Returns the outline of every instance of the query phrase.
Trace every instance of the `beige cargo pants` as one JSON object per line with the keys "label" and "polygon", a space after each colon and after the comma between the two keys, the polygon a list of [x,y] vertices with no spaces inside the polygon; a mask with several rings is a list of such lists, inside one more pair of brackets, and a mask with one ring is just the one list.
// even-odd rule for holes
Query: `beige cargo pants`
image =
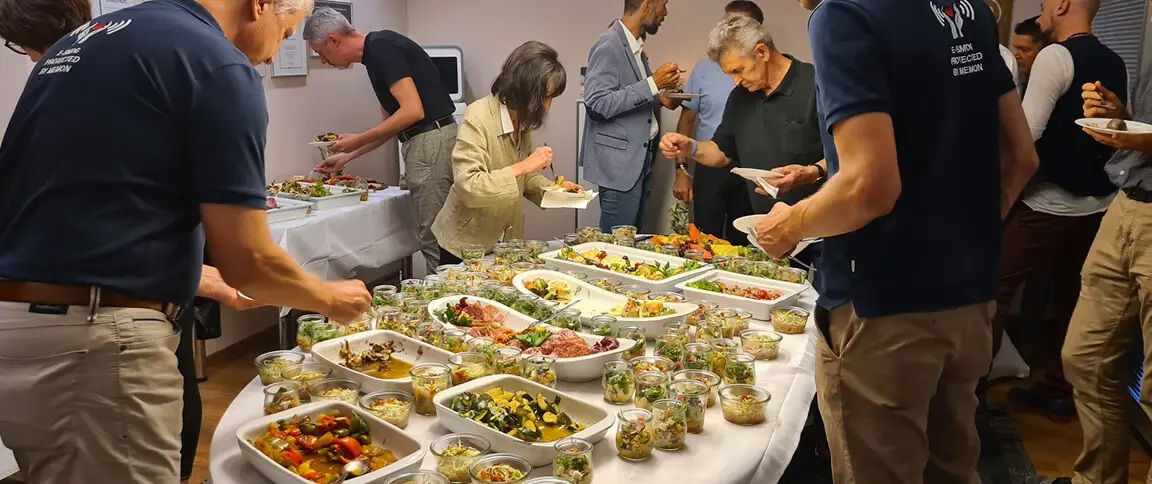
{"label": "beige cargo pants", "polygon": [[443,207],[453,182],[452,153],[455,146],[458,129],[457,125],[454,124],[414,136],[402,145],[407,183],[413,197],[418,236],[421,246],[421,252],[426,262],[428,274],[436,274],[435,269],[439,264],[439,245],[431,228],[438,214]]}

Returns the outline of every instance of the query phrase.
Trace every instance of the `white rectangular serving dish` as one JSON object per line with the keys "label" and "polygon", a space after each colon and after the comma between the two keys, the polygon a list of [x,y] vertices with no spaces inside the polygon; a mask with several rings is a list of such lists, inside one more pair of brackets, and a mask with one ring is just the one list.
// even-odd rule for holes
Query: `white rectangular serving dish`
{"label": "white rectangular serving dish", "polygon": [[497,386],[508,392],[524,391],[534,397],[539,394],[550,400],[557,396],[561,398],[559,409],[570,416],[574,422],[584,424],[586,428],[572,436],[595,444],[601,441],[616,420],[614,415],[595,405],[572,396],[517,376],[509,375],[499,375],[475,380],[438,393],[434,398],[438,419],[443,426],[453,432],[478,434],[489,440],[493,451],[516,454],[526,459],[535,467],[550,465],[555,455],[554,442],[534,443],[515,438],[472,420],[461,417],[449,407],[452,398],[464,392],[483,393]]}
{"label": "white rectangular serving dish", "polygon": [[426,363],[447,363],[451,353],[439,348],[392,331],[374,330],[354,334],[316,344],[312,348],[312,354],[315,361],[332,369],[334,377],[348,378],[360,383],[362,393],[371,393],[381,391],[412,391],[410,375],[397,379],[380,379],[348,368],[340,364],[342,360],[339,353],[343,342],[347,342],[353,352],[367,350],[369,342],[383,343],[392,342],[397,350],[393,355],[397,358],[410,363],[414,366]]}
{"label": "white rectangular serving dish", "polygon": [[[540,255],[547,265],[554,267],[561,267],[568,270],[577,270],[620,280],[629,285],[636,285],[648,288],[654,292],[664,292],[671,291],[677,284],[691,279],[713,270],[714,266],[706,263],[700,268],[666,279],[655,281],[629,274],[620,273],[590,265],[583,264],[558,258],[563,248],[545,253]],[[591,242],[571,247],[579,253],[595,249],[602,250],[610,255],[626,256],[633,261],[667,263],[673,266],[678,266],[690,261],[684,258],[601,242]]]}
{"label": "white rectangular serving dish", "polygon": [[339,410],[345,414],[357,413],[368,425],[372,444],[391,450],[400,460],[379,470],[366,474],[353,481],[358,484],[381,483],[394,474],[415,470],[419,468],[426,454],[424,446],[404,433],[398,428],[369,413],[342,402],[327,401],[308,404],[283,412],[256,419],[237,430],[236,436],[241,452],[245,459],[267,478],[277,484],[312,484],[312,482],[296,475],[279,465],[256,449],[249,441],[257,439],[265,433],[269,423],[297,415],[314,417],[333,410]]}
{"label": "white rectangular serving dish", "polygon": [[[312,197],[301,195],[280,193],[275,196],[285,196],[291,198],[308,202],[312,204],[314,210],[321,210],[339,208],[354,205],[363,201],[367,201],[367,191],[362,189],[350,189],[354,191],[346,193],[342,193],[348,187],[329,185],[324,185],[331,191],[332,195],[327,197]],[[300,185],[307,186],[313,185],[305,182],[296,182]]]}
{"label": "white rectangular serving dish", "polygon": [[299,219],[304,217],[311,213],[312,209],[312,203],[304,201],[278,196],[273,197],[276,201],[279,208],[266,210],[268,224]]}
{"label": "white rectangular serving dish", "polygon": [[[768,321],[771,317],[771,310],[778,306],[786,306],[797,298],[799,294],[809,288],[809,286],[717,270],[675,286],[691,299],[708,300],[716,302],[722,307],[727,307],[743,309],[751,312],[754,319]],[[762,301],[688,287],[687,283],[696,282],[702,280],[714,281],[718,280],[734,283],[740,286],[779,290],[784,293],[782,297],[772,301]]]}
{"label": "white rectangular serving dish", "polygon": [[[547,270],[534,270],[517,275],[513,280],[514,286],[524,294],[533,294],[524,286],[524,281],[537,279],[562,280],[568,283],[572,289],[572,298],[582,300],[572,307],[581,311],[581,320],[588,326],[592,317],[602,314],[607,314],[612,307],[623,304],[627,301],[627,297],[598,287],[557,271]],[[696,304],[684,303],[666,303],[664,305],[677,311],[673,315],[643,318],[617,317],[618,327],[637,326],[644,328],[649,338],[656,338],[663,330],[663,324],[674,321],[683,323],[689,315],[699,308]]]}
{"label": "white rectangular serving dish", "polygon": [[[604,364],[606,362],[620,359],[622,353],[632,347],[635,343],[632,339],[616,338],[620,346],[613,350],[579,357],[557,358],[554,366],[559,380],[569,382],[586,382],[596,380],[602,376]],[[475,301],[495,307],[506,314],[505,325],[516,331],[523,331],[536,321],[496,301],[478,297],[466,296],[469,301]],[[459,302],[461,296],[451,296],[433,301],[429,304],[428,309],[433,319],[449,328],[463,329],[445,322],[439,314],[449,305]],[[604,337],[583,333],[577,333],[590,347],[602,341]],[[545,325],[553,334],[563,330],[551,325]]]}

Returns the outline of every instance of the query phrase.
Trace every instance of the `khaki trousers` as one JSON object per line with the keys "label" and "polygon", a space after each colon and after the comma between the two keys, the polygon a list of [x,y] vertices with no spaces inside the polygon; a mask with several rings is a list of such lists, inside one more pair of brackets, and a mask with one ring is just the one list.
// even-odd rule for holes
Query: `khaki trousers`
{"label": "khaki trousers", "polygon": [[439,245],[431,227],[444,205],[453,182],[452,155],[456,142],[458,130],[457,125],[454,124],[414,136],[402,145],[408,187],[413,197],[417,228],[417,232],[427,269],[427,274],[436,274],[435,270],[439,263]]}
{"label": "khaki trousers", "polygon": [[1083,450],[1076,462],[1073,482],[1079,484],[1127,484],[1129,475],[1130,421],[1126,412],[1130,396],[1127,389],[1132,375],[1127,355],[1138,336],[1143,335],[1145,376],[1141,384],[1141,408],[1152,417],[1152,378],[1148,373],[1152,368],[1152,257],[1152,204],[1133,201],[1121,192],[1116,198],[1105,216],[1082,271],[1082,286],[1062,352],[1065,376],[1073,387],[1076,406],[1084,437]]}
{"label": "khaki trousers", "polygon": [[977,466],[980,446],[974,418],[978,402],[975,391],[980,378],[986,374],[991,360],[991,320],[995,303],[989,302],[940,312],[903,314],[876,318],[859,318],[850,303],[831,312],[819,311],[816,318],[822,334],[816,372],[820,411],[824,419],[831,455],[834,480],[837,484],[978,484]]}
{"label": "khaki trousers", "polygon": [[91,323],[86,308],[70,307],[67,315],[31,314],[29,304],[0,302],[0,438],[14,453],[25,480],[30,484],[133,483],[166,484],[179,482],[180,442],[183,380],[177,368],[175,352],[180,332],[158,311],[138,309],[103,309]]}

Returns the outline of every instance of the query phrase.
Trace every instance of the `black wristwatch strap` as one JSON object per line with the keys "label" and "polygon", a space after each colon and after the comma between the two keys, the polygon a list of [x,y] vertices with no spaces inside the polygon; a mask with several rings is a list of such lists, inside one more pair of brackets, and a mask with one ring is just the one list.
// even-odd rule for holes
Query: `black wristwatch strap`
{"label": "black wristwatch strap", "polygon": [[818,169],[818,175],[817,182],[826,178],[827,174],[826,170],[820,165],[818,163],[813,165]]}

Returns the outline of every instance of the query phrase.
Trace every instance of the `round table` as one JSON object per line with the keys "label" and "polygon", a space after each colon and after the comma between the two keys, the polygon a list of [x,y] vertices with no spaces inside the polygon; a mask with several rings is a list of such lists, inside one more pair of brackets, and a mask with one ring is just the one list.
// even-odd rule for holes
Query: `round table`
{"label": "round table", "polygon": [[[624,461],[617,456],[614,427],[595,447],[593,453],[595,481],[605,483],[643,482],[654,483],[681,482],[707,482],[716,484],[777,483],[789,463],[797,446],[815,394],[815,369],[817,330],[811,319],[803,335],[784,335],[778,360],[757,362],[757,385],[771,392],[767,423],[744,428],[724,420],[718,404],[707,410],[705,430],[702,434],[689,434],[685,448],[675,452],[655,451],[651,459],[639,463]],[[230,405],[217,426],[210,446],[210,483],[215,484],[257,484],[270,482],[241,456],[236,434],[237,428],[262,416],[262,387],[257,376],[245,387]],[[603,401],[599,380],[585,383],[558,382],[557,389],[597,405],[614,414],[627,406],[614,406]],[[413,413],[405,432],[427,446],[437,437],[451,433],[434,418]],[[551,475],[551,466],[534,469],[532,477]],[[421,468],[435,469],[434,456],[429,452]],[[814,302],[813,296],[807,295],[799,306],[811,308]],[[761,321],[753,321],[751,328],[771,329],[771,325]]]}

